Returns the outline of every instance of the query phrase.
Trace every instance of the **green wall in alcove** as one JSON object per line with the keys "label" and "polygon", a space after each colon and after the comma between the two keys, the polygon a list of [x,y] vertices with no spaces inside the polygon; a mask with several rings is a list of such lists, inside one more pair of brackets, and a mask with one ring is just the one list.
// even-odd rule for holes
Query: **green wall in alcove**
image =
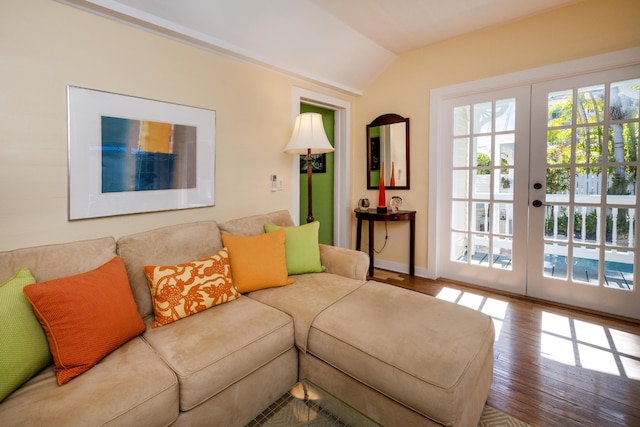
{"label": "green wall in alcove", "polygon": [[[313,215],[316,220],[320,222],[319,238],[319,242],[324,244],[333,245],[333,223],[334,201],[334,152],[326,153],[326,172],[322,173],[314,172],[312,177]],[[322,114],[324,128],[331,145],[334,145],[334,111],[326,108],[300,103],[300,113],[312,112]],[[300,224],[305,224],[308,210],[308,185],[306,172],[300,173]]]}
{"label": "green wall in alcove", "polygon": [[[379,166],[377,169],[370,171],[370,182],[371,186],[375,187],[379,187],[380,177],[380,171]],[[375,126],[368,129],[370,130],[369,138],[380,138],[380,126]],[[379,149],[378,151],[377,156],[380,157]]]}

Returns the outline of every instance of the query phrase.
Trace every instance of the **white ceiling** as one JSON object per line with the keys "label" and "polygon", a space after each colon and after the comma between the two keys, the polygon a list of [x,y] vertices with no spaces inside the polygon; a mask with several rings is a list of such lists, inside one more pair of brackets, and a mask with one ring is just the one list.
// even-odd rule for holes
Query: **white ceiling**
{"label": "white ceiling", "polygon": [[535,14],[582,0],[179,0],[56,0],[96,13],[133,24],[185,42],[271,68],[344,91],[359,94],[391,63],[398,54],[483,28]]}

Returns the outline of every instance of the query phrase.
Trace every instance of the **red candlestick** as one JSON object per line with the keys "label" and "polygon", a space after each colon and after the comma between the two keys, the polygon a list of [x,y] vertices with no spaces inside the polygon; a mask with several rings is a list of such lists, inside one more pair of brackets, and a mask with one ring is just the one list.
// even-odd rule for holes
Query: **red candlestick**
{"label": "red candlestick", "polygon": [[384,161],[383,163],[382,161],[381,166],[379,185],[379,192],[378,211],[386,211],[386,198],[385,194],[384,175]]}
{"label": "red candlestick", "polygon": [[390,185],[391,187],[395,187],[395,172],[394,163],[392,160],[392,166],[390,180]]}

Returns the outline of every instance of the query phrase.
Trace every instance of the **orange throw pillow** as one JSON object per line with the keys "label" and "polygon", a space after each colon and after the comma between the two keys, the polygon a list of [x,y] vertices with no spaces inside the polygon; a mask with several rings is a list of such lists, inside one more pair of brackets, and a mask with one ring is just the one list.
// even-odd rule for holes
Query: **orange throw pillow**
{"label": "orange throw pillow", "polygon": [[273,232],[252,236],[239,236],[227,234],[222,235],[223,243],[229,253],[231,272],[234,284],[240,293],[244,293],[266,288],[283,286],[293,283],[293,279],[289,279],[286,264],[285,244],[286,232],[284,228]]}
{"label": "orange throw pillow", "polygon": [[234,300],[240,296],[232,281],[227,251],[224,248],[214,256],[200,260],[172,266],[148,266],[144,267],[152,295],[155,320],[152,326],[156,327],[168,324],[211,307]]}
{"label": "orange throw pillow", "polygon": [[93,367],[108,354],[144,331],[146,327],[137,309],[129,283],[124,264],[120,257],[114,257],[111,261],[94,270],[80,274],[25,286],[23,290],[45,332],[53,358],[58,384],[62,385]]}

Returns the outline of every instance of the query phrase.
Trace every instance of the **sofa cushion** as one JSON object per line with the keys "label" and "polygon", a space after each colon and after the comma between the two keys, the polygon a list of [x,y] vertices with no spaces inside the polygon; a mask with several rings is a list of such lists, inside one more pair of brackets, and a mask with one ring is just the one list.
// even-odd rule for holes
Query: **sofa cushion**
{"label": "sofa cushion", "polygon": [[132,290],[140,314],[145,318],[153,315],[153,307],[147,279],[144,270],[144,265],[171,265],[188,262],[212,256],[222,249],[222,245],[217,223],[212,220],[169,226],[121,237],[118,241],[118,253],[124,261]]}
{"label": "sofa cushion", "polygon": [[24,286],[23,291],[32,306],[45,332],[53,358],[55,371],[60,385],[66,384],[70,380],[88,370],[108,354],[132,338],[144,331],[146,327],[135,306],[124,265],[120,257],[114,257],[111,261],[89,272]]}
{"label": "sofa cushion", "polygon": [[180,385],[180,409],[187,411],[207,400],[287,351],[293,347],[293,321],[289,316],[282,312],[248,298],[243,297],[159,328],[148,329],[143,336],[177,375]]}
{"label": "sofa cushion", "polygon": [[370,387],[443,425],[458,425],[461,407],[472,400],[471,392],[477,389],[477,381],[485,381],[487,391],[492,378],[494,330],[491,318],[474,310],[391,285],[370,281],[319,314],[314,321],[309,334],[307,351],[327,363]]}
{"label": "sofa cushion", "polygon": [[26,381],[51,363],[51,356],[45,334],[33,312],[31,305],[22,292],[25,285],[36,283],[28,268],[24,267],[6,282],[0,285],[0,379],[0,402]]}
{"label": "sofa cushion", "polygon": [[238,236],[226,234],[222,235],[223,244],[228,249],[231,266],[231,272],[234,284],[240,293],[245,293],[266,288],[284,286],[294,282],[288,276],[284,241],[287,233],[282,229],[271,233],[264,233],[253,236]]}
{"label": "sofa cushion", "polygon": [[268,223],[283,226],[293,226],[294,224],[290,214],[287,210],[279,210],[279,211],[233,219],[228,221],[219,223],[220,232],[224,234],[239,235],[258,235],[264,233],[264,225]]}
{"label": "sofa cushion", "polygon": [[159,358],[153,349],[141,337],[136,337],[123,345],[106,357],[92,369],[62,387],[58,387],[53,369],[46,369],[34,377],[17,390],[3,402],[0,410],[0,426],[56,426],[75,427],[98,426],[168,426],[178,417],[178,386],[176,376]]}
{"label": "sofa cushion", "polygon": [[319,236],[318,237],[320,223],[317,221],[299,226],[294,226],[284,227],[273,224],[265,224],[264,228],[266,232],[272,232],[284,228],[286,232],[285,246],[286,264],[289,275],[295,275],[309,273],[322,272],[325,270],[320,261]]}
{"label": "sofa cushion", "polygon": [[145,266],[145,272],[148,279],[153,301],[155,317],[153,327],[162,326],[212,307],[238,298],[240,295],[233,284],[231,274],[228,254],[225,248],[215,255],[201,260],[169,266]]}
{"label": "sofa cushion", "polygon": [[4,281],[22,267],[27,267],[38,282],[77,274],[97,268],[112,259],[116,254],[116,240],[112,237],[105,237],[96,239],[18,249],[10,251],[0,252],[0,281]]}

